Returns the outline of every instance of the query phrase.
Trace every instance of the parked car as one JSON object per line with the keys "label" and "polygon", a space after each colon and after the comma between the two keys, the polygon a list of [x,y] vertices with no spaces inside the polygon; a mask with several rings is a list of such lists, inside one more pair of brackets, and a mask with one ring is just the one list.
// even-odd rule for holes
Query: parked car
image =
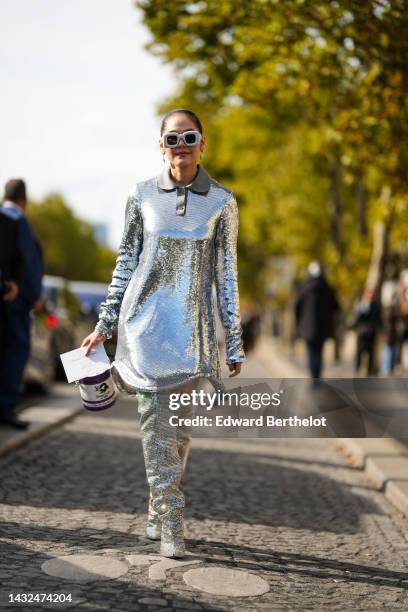
{"label": "parked car", "polygon": [[[83,337],[90,333],[94,328],[98,320],[100,305],[105,300],[108,293],[108,284],[98,282],[76,281],[69,281],[68,286],[69,290],[75,295],[80,305],[80,318],[83,328]],[[104,343],[105,351],[112,360],[116,350],[116,342],[117,338],[116,331],[114,329],[112,338]]]}
{"label": "parked car", "polygon": [[101,304],[106,298],[108,291],[108,285],[104,283],[81,281],[69,281],[67,285],[69,289],[75,296],[79,302],[80,306],[80,312],[83,318],[88,318],[94,327],[98,319],[99,309]]}
{"label": "parked car", "polygon": [[78,328],[79,304],[77,300],[67,287],[67,281],[60,277],[45,275],[43,279],[42,306],[39,312],[32,314],[33,320],[31,338],[31,354],[24,375],[24,383],[37,383],[46,388],[54,380],[66,380],[65,375],[59,355],[77,347],[78,339]]}

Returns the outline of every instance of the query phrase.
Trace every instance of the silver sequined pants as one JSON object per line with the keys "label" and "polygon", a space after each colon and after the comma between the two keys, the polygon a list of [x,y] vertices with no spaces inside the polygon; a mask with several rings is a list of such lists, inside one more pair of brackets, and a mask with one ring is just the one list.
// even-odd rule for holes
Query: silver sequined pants
{"label": "silver sequined pants", "polygon": [[181,537],[183,514],[185,503],[184,495],[180,489],[180,483],[186,464],[191,441],[192,427],[181,425],[173,426],[169,424],[169,418],[176,415],[180,418],[190,418],[194,416],[194,406],[190,403],[175,410],[169,409],[169,396],[173,393],[190,393],[193,389],[197,389],[200,383],[199,378],[169,390],[156,392],[138,392],[138,409],[142,434],[142,441],[147,480],[150,488],[150,503],[153,511],[163,518],[168,530],[174,530]]}

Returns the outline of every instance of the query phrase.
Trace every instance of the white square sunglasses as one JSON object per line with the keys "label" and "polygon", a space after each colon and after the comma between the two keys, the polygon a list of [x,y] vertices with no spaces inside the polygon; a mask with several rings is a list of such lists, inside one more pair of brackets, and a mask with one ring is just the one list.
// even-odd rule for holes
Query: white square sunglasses
{"label": "white square sunglasses", "polygon": [[169,148],[173,148],[177,147],[181,139],[182,139],[187,146],[192,147],[198,145],[201,139],[201,135],[199,131],[195,130],[188,130],[182,133],[174,132],[168,132],[163,134],[162,138],[164,147]]}

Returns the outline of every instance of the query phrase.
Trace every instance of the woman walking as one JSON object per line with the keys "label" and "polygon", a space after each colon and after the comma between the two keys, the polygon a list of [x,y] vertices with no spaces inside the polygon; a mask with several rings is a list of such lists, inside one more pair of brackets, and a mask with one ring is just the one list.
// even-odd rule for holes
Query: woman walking
{"label": "woman walking", "polygon": [[[113,328],[118,327],[117,351],[112,366],[112,375],[118,388],[124,393],[137,396],[147,480],[150,488],[150,496],[146,534],[153,539],[161,539],[161,555],[179,558],[185,554],[183,517],[185,501],[179,485],[186,464],[191,435],[189,428],[169,426],[169,393],[187,393],[197,386],[201,378],[208,378],[215,383],[221,378],[221,372],[215,326],[212,286],[215,281],[219,314],[225,331],[227,363],[232,376],[239,374],[244,360],[237,277],[237,258],[238,208],[233,193],[209,176],[197,159],[203,156],[205,140],[199,118],[189,109],[176,109],[164,115],[159,143],[165,165],[159,176],[137,183],[127,201],[123,234],[106,300],[101,306],[99,320],[94,331],[82,341],[88,354],[93,347],[111,337]],[[178,410],[178,417],[191,416],[192,406]]]}

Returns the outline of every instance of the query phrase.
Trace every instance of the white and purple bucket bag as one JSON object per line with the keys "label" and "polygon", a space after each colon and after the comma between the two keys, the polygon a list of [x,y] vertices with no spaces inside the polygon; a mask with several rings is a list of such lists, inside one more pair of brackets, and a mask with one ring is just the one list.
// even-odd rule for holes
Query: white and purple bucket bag
{"label": "white and purple bucket bag", "polygon": [[115,404],[117,396],[110,370],[109,368],[104,372],[95,376],[84,378],[78,381],[79,388],[84,407],[91,411],[97,411],[109,408]]}

